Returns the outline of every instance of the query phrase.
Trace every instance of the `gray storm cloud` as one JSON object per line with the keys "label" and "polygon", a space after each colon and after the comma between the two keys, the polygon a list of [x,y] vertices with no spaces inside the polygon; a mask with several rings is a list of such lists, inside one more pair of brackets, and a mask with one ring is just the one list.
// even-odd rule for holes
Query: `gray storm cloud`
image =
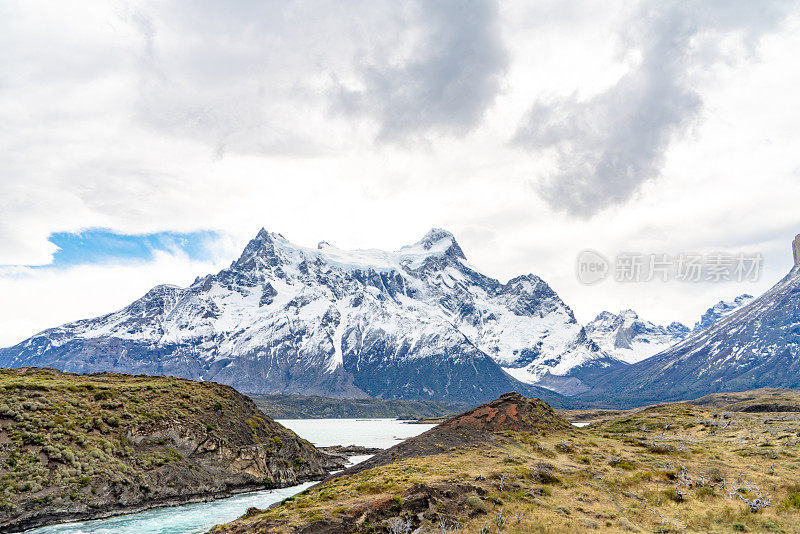
{"label": "gray storm cloud", "polygon": [[353,89],[340,85],[332,95],[334,109],[353,117],[365,117],[375,121],[379,127],[378,139],[382,141],[402,141],[432,133],[464,135],[479,124],[485,111],[493,102],[500,88],[501,79],[508,62],[507,52],[501,40],[496,3],[484,0],[421,2],[416,6],[413,26],[423,29],[413,47],[413,52],[398,63],[367,61],[358,66],[360,88]]}
{"label": "gray storm cloud", "polygon": [[311,155],[325,151],[327,134],[309,124],[323,124],[332,116],[354,123],[365,119],[378,124],[378,140],[402,142],[432,133],[462,135],[477,126],[498,92],[508,59],[501,36],[498,8],[493,0],[381,2],[357,5],[328,2],[279,2],[233,4],[224,9],[212,1],[200,14],[191,3],[179,2],[160,4],[132,12],[128,18],[140,31],[143,45],[140,75],[140,95],[135,109],[140,122],[162,131],[209,140],[220,154],[230,151],[247,153]]}
{"label": "gray storm cloud", "polygon": [[710,65],[727,57],[718,45],[697,47],[697,37],[702,34],[735,32],[745,46],[752,50],[761,35],[775,26],[783,17],[782,3],[752,5],[741,2],[672,3],[663,2],[646,5],[638,11],[622,32],[623,49],[640,51],[641,61],[607,90],[588,99],[568,98],[536,101],[522,120],[511,143],[527,149],[551,151],[555,156],[556,171],[537,184],[538,191],[551,206],[577,216],[590,216],[610,206],[621,204],[630,199],[644,183],[659,178],[666,151],[698,118],[703,107],[702,97],[692,86],[690,73],[692,69]]}

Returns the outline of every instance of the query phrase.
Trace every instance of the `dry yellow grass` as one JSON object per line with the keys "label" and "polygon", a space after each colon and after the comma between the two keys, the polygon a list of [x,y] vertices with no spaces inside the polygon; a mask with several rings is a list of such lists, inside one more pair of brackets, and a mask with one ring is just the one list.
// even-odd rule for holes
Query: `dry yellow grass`
{"label": "dry yellow grass", "polygon": [[[451,502],[442,496],[423,515],[426,532],[441,532],[440,526],[457,525],[459,530],[446,531],[467,533],[498,532],[519,533],[537,532],[564,533],[592,531],[615,532],[800,532],[800,414],[782,413],[763,414],[727,413],[679,403],[640,410],[575,431],[534,435],[508,432],[498,444],[445,451],[434,456],[408,459],[323,483],[269,511],[257,512],[215,531],[232,533],[289,532],[305,527],[339,525],[351,532],[388,532],[393,517],[411,518],[415,528],[420,525],[416,512],[401,502],[419,485],[453,489]],[[760,497],[772,504],[752,513],[747,503]],[[466,492],[457,490],[458,486],[471,488]]]}

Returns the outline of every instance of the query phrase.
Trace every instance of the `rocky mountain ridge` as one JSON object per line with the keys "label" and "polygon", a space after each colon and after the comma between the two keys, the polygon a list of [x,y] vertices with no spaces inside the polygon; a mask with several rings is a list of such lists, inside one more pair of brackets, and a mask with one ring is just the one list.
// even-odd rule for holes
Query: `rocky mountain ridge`
{"label": "rocky mountain ridge", "polygon": [[246,393],[265,394],[296,393],[337,397],[419,398],[437,400],[480,402],[514,390],[541,397],[560,407],[565,403],[557,395],[535,387],[535,383],[573,395],[588,388],[584,381],[623,363],[605,354],[591,341],[569,308],[545,282],[533,274],[516,277],[505,284],[486,276],[470,265],[452,233],[434,228],[418,242],[393,252],[374,250],[343,251],[323,241],[314,249],[296,246],[278,234],[261,230],[228,269],[199,278],[189,288],[161,285],[120,311],[50,329],[0,352],[0,364],[7,367],[50,366],[73,372],[120,372],[169,375],[226,383]]}
{"label": "rocky mountain ridge", "polygon": [[681,323],[675,322],[665,326],[641,319],[635,311],[628,309],[615,314],[605,311],[601,312],[595,319],[586,325],[587,335],[605,351],[628,363],[635,363],[653,355],[685,338],[691,330]]}
{"label": "rocky mountain ridge", "polygon": [[682,341],[659,354],[623,369],[612,371],[598,380],[594,388],[579,397],[586,402],[620,406],[635,406],[658,402],[691,399],[718,392],[741,391],[765,387],[800,389],[800,265],[796,265],[786,276],[765,293],[720,318],[706,327],[697,329]]}
{"label": "rocky mountain ridge", "polygon": [[633,310],[623,310],[616,314],[606,311],[602,312],[585,327],[588,336],[605,352],[627,363],[636,363],[667,349],[684,339],[694,332],[707,327],[729,313],[753,300],[751,295],[743,294],[730,301],[720,301],[706,311],[692,329],[679,322],[673,322],[668,325],[660,325],[643,319]]}

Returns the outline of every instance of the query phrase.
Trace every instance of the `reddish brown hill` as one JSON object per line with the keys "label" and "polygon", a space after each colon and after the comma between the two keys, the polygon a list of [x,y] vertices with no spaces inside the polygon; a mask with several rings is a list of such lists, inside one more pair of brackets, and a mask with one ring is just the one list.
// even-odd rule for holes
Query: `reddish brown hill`
{"label": "reddish brown hill", "polygon": [[501,432],[512,431],[537,433],[544,432],[570,432],[575,430],[571,424],[561,417],[547,404],[539,399],[527,398],[518,393],[508,393],[495,400],[449,419],[425,433],[398,444],[347,470],[340,472],[336,477],[387,464],[405,458],[437,454],[453,447],[461,447],[479,444],[489,444],[501,439]]}

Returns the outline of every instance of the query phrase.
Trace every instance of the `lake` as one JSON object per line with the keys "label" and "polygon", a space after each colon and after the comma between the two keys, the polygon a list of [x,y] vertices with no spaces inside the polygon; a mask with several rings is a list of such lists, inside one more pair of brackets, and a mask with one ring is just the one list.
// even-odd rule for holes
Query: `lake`
{"label": "lake", "polygon": [[317,446],[348,445],[359,445],[367,447],[388,448],[403,440],[417,435],[436,426],[432,424],[412,424],[392,419],[283,419],[277,421]]}
{"label": "lake", "polygon": [[[229,522],[241,516],[250,507],[264,508],[287,497],[297,494],[314,483],[308,483],[287,488],[247,493],[207,503],[198,503],[158,509],[106,519],[57,525],[29,530],[25,534],[195,534],[204,533],[217,524]],[[419,434],[435,426],[430,424],[409,424],[392,419],[296,419],[278,421],[317,446],[348,445],[387,448],[402,440]],[[362,461],[370,456],[353,457],[353,461]]]}

